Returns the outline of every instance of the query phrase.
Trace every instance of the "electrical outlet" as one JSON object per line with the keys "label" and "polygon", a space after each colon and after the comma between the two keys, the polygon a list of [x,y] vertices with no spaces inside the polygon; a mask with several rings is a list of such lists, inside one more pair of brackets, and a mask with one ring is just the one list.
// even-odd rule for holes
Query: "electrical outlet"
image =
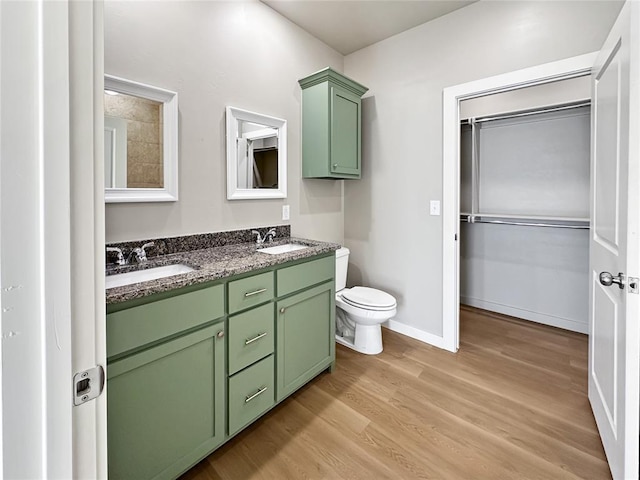
{"label": "electrical outlet", "polygon": [[431,200],[430,203],[430,215],[440,215],[440,201],[438,200]]}
{"label": "electrical outlet", "polygon": [[282,208],[282,220],[289,220],[290,218],[290,206],[288,205],[283,205]]}

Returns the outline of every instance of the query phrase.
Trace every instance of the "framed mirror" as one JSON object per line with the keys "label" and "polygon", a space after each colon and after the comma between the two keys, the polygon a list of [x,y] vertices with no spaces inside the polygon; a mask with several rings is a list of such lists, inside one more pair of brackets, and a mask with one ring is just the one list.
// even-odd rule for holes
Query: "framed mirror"
{"label": "framed mirror", "polygon": [[178,200],[178,96],[175,92],[109,75],[105,75],[104,86],[104,133],[105,203],[123,202],[166,202]]}
{"label": "framed mirror", "polygon": [[232,107],[226,107],[227,160],[227,196],[228,200],[245,199],[256,199],[287,198],[287,153],[286,120],[281,119]]}

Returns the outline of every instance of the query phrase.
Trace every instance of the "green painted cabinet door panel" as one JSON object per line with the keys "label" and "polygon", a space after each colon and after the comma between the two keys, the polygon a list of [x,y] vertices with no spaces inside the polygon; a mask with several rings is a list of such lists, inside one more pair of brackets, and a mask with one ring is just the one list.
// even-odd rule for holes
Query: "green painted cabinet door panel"
{"label": "green painted cabinet door panel", "polygon": [[213,321],[224,316],[224,285],[219,285],[205,288],[108,314],[107,319],[107,358],[122,354],[205,323]]}
{"label": "green painted cabinet door panel", "polygon": [[279,297],[283,296],[308,287],[333,279],[335,274],[335,255],[334,255],[310,261],[289,267],[282,268],[276,271],[277,281],[277,293]]}
{"label": "green painted cabinet door panel", "polygon": [[274,362],[273,355],[264,359],[229,378],[229,397],[228,402],[229,434],[232,435],[257,418],[273,406],[275,402],[274,381]]}
{"label": "green painted cabinet door panel", "polygon": [[107,384],[108,406],[108,466],[110,479],[129,479],[174,478],[205,456],[224,440],[225,412],[224,338],[217,338],[224,328],[224,323],[219,323],[109,364]]}
{"label": "green painted cabinet door panel", "polygon": [[335,291],[333,282],[328,282],[277,302],[277,346],[276,350],[277,360],[277,400],[280,401],[332,364],[335,359]]}
{"label": "green painted cabinet door panel", "polygon": [[260,304],[273,299],[274,295],[274,285],[273,272],[266,272],[264,273],[255,275],[237,280],[230,281],[228,285],[228,307],[229,315]]}
{"label": "green painted cabinet door panel", "polygon": [[274,352],[275,338],[274,313],[275,306],[272,301],[270,303],[230,317],[228,329],[228,364],[229,376]]}
{"label": "green painted cabinet door panel", "polygon": [[360,176],[360,169],[361,155],[360,148],[361,116],[360,112],[361,104],[360,97],[337,87],[331,87],[331,139],[330,143],[331,153],[331,173]]}

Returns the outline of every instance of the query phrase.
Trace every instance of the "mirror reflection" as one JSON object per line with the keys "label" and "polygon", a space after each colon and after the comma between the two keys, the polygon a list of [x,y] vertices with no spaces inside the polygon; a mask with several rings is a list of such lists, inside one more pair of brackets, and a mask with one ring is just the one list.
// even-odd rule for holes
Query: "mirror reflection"
{"label": "mirror reflection", "polygon": [[164,187],[163,156],[163,103],[158,101],[117,92],[105,89],[104,99],[105,159],[105,188],[160,188]]}
{"label": "mirror reflection", "polygon": [[278,188],[278,130],[265,125],[239,120],[238,122],[237,155],[238,170],[237,187],[241,189],[262,188]]}
{"label": "mirror reflection", "polygon": [[231,200],[247,199],[286,198],[286,120],[281,119],[228,106],[226,110],[227,142],[227,198]]}

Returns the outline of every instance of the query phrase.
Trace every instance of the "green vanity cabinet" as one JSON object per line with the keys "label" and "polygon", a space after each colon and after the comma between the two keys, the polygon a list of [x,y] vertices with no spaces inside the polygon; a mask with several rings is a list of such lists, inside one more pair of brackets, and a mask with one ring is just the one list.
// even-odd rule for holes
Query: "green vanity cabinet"
{"label": "green vanity cabinet", "polygon": [[302,89],[302,145],[303,178],[359,179],[361,175],[361,97],[369,89],[328,67],[298,81]]}
{"label": "green vanity cabinet", "polygon": [[289,395],[323,371],[332,368],[335,360],[334,326],[335,322],[335,254],[325,254],[281,264],[199,285],[178,289],[107,306],[107,375],[108,471],[110,479],[168,479],[177,477]]}
{"label": "green vanity cabinet", "polygon": [[222,443],[225,437],[225,378],[224,371],[225,357],[224,322],[220,322],[138,353],[110,363],[107,370],[108,420],[108,471],[110,479],[149,479],[174,478]]}

